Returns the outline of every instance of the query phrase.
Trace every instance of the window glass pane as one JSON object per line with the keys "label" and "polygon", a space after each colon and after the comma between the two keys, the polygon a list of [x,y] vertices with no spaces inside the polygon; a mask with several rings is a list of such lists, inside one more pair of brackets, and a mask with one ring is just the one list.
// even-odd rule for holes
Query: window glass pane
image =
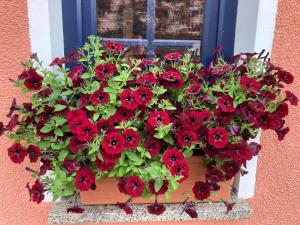
{"label": "window glass pane", "polygon": [[147,0],[97,0],[97,34],[103,37],[108,38],[135,38],[139,39],[142,38],[146,38],[146,22],[147,4]]}
{"label": "window glass pane", "polygon": [[156,0],[156,4],[155,13],[156,16],[155,21],[155,39],[169,39],[192,40],[197,40],[201,39],[202,35],[204,12],[204,0]]}

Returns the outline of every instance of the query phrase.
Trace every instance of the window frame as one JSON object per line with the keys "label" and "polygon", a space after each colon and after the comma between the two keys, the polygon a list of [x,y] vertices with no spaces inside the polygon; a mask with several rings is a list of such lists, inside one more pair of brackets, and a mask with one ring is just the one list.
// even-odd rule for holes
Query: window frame
{"label": "window frame", "polygon": [[[235,34],[236,18],[237,14],[238,0],[205,0],[204,20],[202,40],[196,41],[190,41],[186,40],[180,41],[168,41],[167,43],[169,47],[191,47],[197,42],[201,47],[201,61],[204,65],[208,66],[214,58],[214,49],[218,46],[223,46],[221,53],[227,59],[233,56],[234,50]],[[96,26],[96,0],[63,0],[62,5],[63,31],[64,37],[64,49],[65,55],[72,50],[82,47],[86,39],[90,35],[97,35]],[[152,56],[154,48],[164,44],[161,40],[154,39],[153,32],[147,32],[147,38],[150,42],[149,51]],[[155,0],[148,0],[147,2],[149,13],[154,13]],[[143,40],[135,39],[137,40],[130,41],[130,44],[141,45],[145,44]],[[153,21],[147,20],[148,25],[146,29],[153,29]],[[128,40],[124,39],[114,39],[125,43],[129,44]]]}

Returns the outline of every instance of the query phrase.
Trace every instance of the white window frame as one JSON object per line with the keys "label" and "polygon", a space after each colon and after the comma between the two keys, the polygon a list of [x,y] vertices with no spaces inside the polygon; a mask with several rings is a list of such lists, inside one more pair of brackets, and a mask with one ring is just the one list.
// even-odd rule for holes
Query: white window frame
{"label": "white window frame", "polygon": [[[236,25],[235,44],[234,52],[237,54],[241,52],[259,52],[264,49],[271,54],[275,28],[278,0],[239,0]],[[28,0],[29,31],[30,35],[31,51],[37,53],[44,66],[48,66],[54,57],[60,57],[64,55],[63,23],[62,20],[62,7],[61,0]],[[237,195],[240,198],[248,199],[253,197],[255,192],[255,187],[258,157],[254,157],[247,165],[248,174],[244,176],[237,175],[235,181],[235,186],[238,191]],[[259,134],[254,141],[260,143],[261,134]],[[51,195],[46,195],[45,201],[51,201]]]}

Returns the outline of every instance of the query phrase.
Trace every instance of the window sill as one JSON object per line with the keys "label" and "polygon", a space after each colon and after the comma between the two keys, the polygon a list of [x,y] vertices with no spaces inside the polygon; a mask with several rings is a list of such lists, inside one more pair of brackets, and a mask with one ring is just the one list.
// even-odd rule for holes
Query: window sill
{"label": "window sill", "polygon": [[[183,221],[194,220],[184,213],[180,213],[183,208],[183,204],[166,204],[166,209],[165,213],[159,216],[154,216],[148,213],[147,212],[145,204],[137,204],[132,206],[134,213],[133,215],[127,215],[114,205],[82,206],[85,208],[85,212],[81,214],[71,213],[67,213],[66,209],[72,205],[72,199],[65,199],[61,201],[54,203],[51,211],[48,217],[49,224],[83,223],[92,222],[90,223],[121,222],[130,222],[153,221]],[[245,219],[250,218],[252,214],[252,210],[245,200],[237,199],[236,204],[230,213],[226,215],[224,204],[219,202],[211,203],[200,203],[196,204],[198,215],[198,220],[218,220]]]}

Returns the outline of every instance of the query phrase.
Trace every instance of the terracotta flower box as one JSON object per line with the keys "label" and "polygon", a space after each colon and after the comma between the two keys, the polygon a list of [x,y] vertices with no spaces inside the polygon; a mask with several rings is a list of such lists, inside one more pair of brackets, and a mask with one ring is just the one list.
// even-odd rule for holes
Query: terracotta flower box
{"label": "terracotta flower box", "polygon": [[[84,205],[91,205],[114,204],[117,202],[125,202],[129,197],[119,192],[117,185],[118,181],[113,177],[111,178],[104,178],[106,179],[96,181],[97,190],[93,190],[85,191],[80,193],[81,203]],[[190,200],[195,200],[192,190],[193,186],[195,182],[200,180],[204,181],[206,168],[200,156],[194,156],[186,160],[190,167],[189,177],[187,180],[180,184],[176,191],[172,192],[170,201],[167,201],[163,195],[158,198],[159,202],[166,202],[174,203],[183,202],[186,198],[184,194],[187,192],[189,193]],[[216,194],[210,196],[209,200],[214,201],[218,201],[222,199],[226,201],[229,200],[231,192],[231,186],[233,182],[233,179],[224,183],[220,183],[220,190],[216,192]],[[154,199],[146,199],[139,197],[137,198],[133,198],[133,203],[153,203]]]}

